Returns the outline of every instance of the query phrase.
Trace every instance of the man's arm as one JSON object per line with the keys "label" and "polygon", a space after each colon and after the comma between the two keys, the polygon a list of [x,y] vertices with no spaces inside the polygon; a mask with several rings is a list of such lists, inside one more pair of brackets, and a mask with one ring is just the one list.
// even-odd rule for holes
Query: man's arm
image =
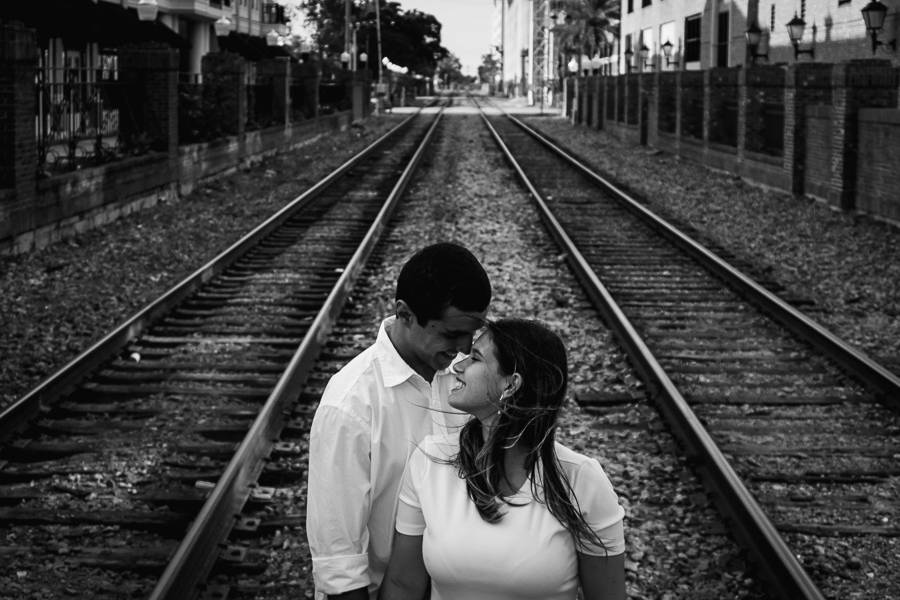
{"label": "man's arm", "polygon": [[391,556],[383,582],[380,589],[379,600],[421,600],[425,595],[429,580],[422,553],[422,535],[405,535],[398,532],[394,537]]}
{"label": "man's arm", "polygon": [[347,598],[367,598],[366,590],[369,584],[367,548],[364,544],[370,511],[370,439],[368,427],[353,416],[332,406],[320,406],[315,415],[311,429],[307,500],[307,534],[313,561],[313,573],[317,590],[335,598],[360,592],[360,596],[351,595]]}

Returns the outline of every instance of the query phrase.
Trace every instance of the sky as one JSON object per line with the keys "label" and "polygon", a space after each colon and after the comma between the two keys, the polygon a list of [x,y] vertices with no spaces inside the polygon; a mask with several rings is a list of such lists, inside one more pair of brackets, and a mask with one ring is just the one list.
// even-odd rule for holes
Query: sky
{"label": "sky", "polygon": [[481,62],[481,57],[490,52],[493,11],[493,0],[396,0],[403,10],[416,10],[434,15],[442,25],[441,44],[460,59],[463,72],[468,75],[477,75],[477,69]]}

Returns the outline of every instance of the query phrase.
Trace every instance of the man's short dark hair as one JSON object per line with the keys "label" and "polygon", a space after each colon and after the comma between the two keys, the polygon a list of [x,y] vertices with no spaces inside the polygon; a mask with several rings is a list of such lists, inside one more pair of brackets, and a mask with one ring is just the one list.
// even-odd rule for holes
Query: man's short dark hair
{"label": "man's short dark hair", "polygon": [[417,318],[420,325],[424,325],[430,320],[440,319],[447,308],[452,306],[462,311],[481,312],[486,310],[491,298],[491,286],[486,271],[474,255],[461,245],[448,242],[429,245],[415,253],[402,268],[397,280],[396,299],[405,301]]}

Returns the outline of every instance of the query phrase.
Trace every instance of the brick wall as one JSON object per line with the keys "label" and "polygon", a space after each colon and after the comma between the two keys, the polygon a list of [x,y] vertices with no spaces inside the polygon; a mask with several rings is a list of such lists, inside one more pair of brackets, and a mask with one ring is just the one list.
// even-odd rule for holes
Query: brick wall
{"label": "brick wall", "polygon": [[736,148],[737,142],[738,75],[738,68],[716,68],[709,71],[709,91],[708,122],[708,139],[710,143],[720,144]]}
{"label": "brick wall", "polygon": [[858,137],[856,201],[856,208],[860,211],[873,214],[900,223],[900,161],[900,110],[863,108],[859,111],[858,122]]}
{"label": "brick wall", "polygon": [[830,192],[831,166],[832,108],[826,105],[808,106],[805,112],[805,167],[803,172],[805,193],[823,200],[827,199]]}
{"label": "brick wall", "polygon": [[747,151],[778,157],[782,156],[784,151],[784,98],[785,72],[783,68],[776,66],[756,66],[746,69],[745,134],[745,147]]}
{"label": "brick wall", "polygon": [[676,72],[662,72],[659,77],[658,98],[658,117],[659,131],[674,134],[676,131],[677,120],[676,77]]}
{"label": "brick wall", "polygon": [[[637,141],[774,188],[819,198],[845,210],[856,209],[900,223],[900,182],[896,158],[900,153],[900,122],[898,100],[900,92],[900,71],[884,59],[867,59],[835,64],[809,62],[693,71],[679,71],[604,77],[606,126],[612,134],[626,141]],[[638,102],[632,87],[635,80],[639,81]]]}
{"label": "brick wall", "polygon": [[34,129],[35,100],[34,81],[37,51],[34,31],[26,28],[22,24],[15,22],[0,24],[0,188],[9,190],[0,196],[0,239],[12,231],[30,228],[34,223],[33,215],[35,195],[34,188],[36,179],[37,151]]}
{"label": "brick wall", "polygon": [[703,98],[704,91],[703,72],[697,71],[686,71],[681,73],[681,116],[680,121],[682,137],[703,140],[704,107]]}

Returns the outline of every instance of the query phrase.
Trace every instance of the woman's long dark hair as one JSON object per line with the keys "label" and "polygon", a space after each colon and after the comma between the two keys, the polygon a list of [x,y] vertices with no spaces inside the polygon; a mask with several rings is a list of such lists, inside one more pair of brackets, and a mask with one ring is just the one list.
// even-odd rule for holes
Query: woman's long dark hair
{"label": "woman's long dark hair", "polygon": [[532,491],[535,498],[546,505],[551,513],[575,538],[577,547],[582,548],[588,543],[603,545],[602,541],[586,522],[581,512],[569,481],[557,458],[554,445],[558,414],[564,402],[567,386],[567,360],[565,347],[560,337],[540,322],[520,319],[503,319],[486,323],[486,333],[491,336],[502,375],[520,374],[522,382],[517,391],[500,405],[497,421],[485,440],[479,419],[470,419],[460,432],[460,451],[450,462],[465,481],[468,493],[484,521],[495,523],[502,519],[501,504],[513,504],[502,492],[501,484],[507,480],[504,458],[507,449],[520,444],[528,450],[525,467],[532,482]]}

